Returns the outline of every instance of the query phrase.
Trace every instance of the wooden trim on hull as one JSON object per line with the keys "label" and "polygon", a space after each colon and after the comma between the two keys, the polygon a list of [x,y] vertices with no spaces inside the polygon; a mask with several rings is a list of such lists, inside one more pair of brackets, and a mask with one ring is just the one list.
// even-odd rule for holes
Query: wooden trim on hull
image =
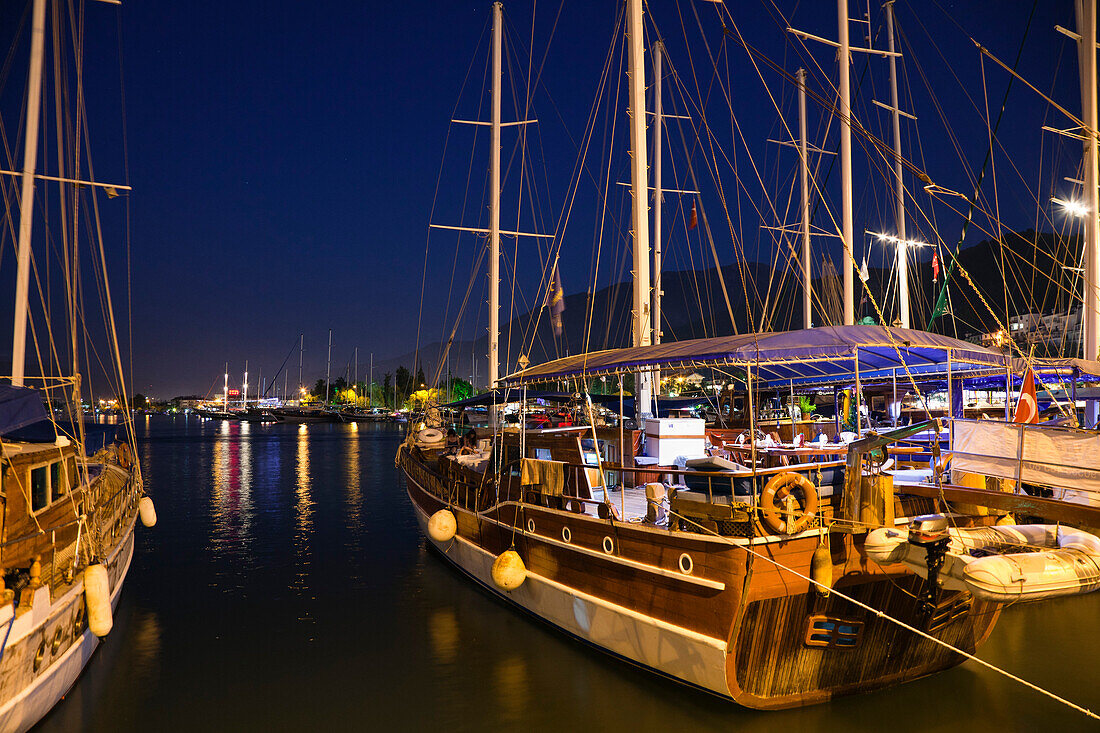
{"label": "wooden trim on hull", "polygon": [[665,676],[728,699],[723,660],[726,655],[726,641],[684,629],[568,587],[530,571],[523,585],[511,592],[500,591],[491,580],[490,571],[495,556],[460,536],[447,543],[437,543],[426,535],[427,514],[414,502],[418,520],[427,538],[447,560],[490,592],[544,622],[596,648]]}
{"label": "wooden trim on hull", "polygon": [[[880,689],[923,677],[962,663],[966,658],[835,596],[824,598],[811,589],[755,598],[760,579],[755,577],[738,624],[727,662],[727,674],[734,699],[740,704],[761,709],[779,709],[826,702],[834,697]],[[943,602],[950,614],[952,602],[958,615],[934,630],[926,627],[915,597],[923,585],[918,576],[900,574],[894,578],[881,577],[876,581],[852,584],[839,582],[836,589],[893,617],[901,619],[966,652],[973,653],[988,636],[1000,612],[1000,606],[975,599],[964,593],[945,594]],[[805,644],[814,618],[847,624],[858,630],[853,648],[815,647]]]}
{"label": "wooden trim on hull", "polygon": [[[533,505],[504,502],[479,513],[447,503],[435,492],[448,490],[428,468],[403,449],[398,457],[422,532],[433,512],[449,507],[457,519],[457,539],[435,546],[455,565],[498,596],[583,641],[639,665],[753,708],[776,709],[819,703],[840,695],[871,691],[922,677],[962,662],[965,658],[833,595],[823,598],[794,572],[807,576],[819,538],[818,531],[790,537],[719,538],[620,522]],[[925,617],[914,598],[924,582],[901,565],[884,568],[866,558],[862,535],[828,534],[836,589],[930,634],[971,653],[988,637],[1001,607],[959,594],[942,594],[944,612]],[[514,546],[529,569],[528,581],[511,593],[502,592],[491,580],[489,568],[497,555]],[[855,628],[856,643],[848,647],[811,638],[810,627],[816,617],[841,621],[844,629]],[[674,570],[683,553],[693,556],[692,576],[706,583],[684,583],[684,575]],[[671,638],[683,648],[663,658],[647,645],[656,634],[667,647]],[[608,626],[585,625],[595,611]],[[614,544],[611,553],[600,552],[602,537]]]}

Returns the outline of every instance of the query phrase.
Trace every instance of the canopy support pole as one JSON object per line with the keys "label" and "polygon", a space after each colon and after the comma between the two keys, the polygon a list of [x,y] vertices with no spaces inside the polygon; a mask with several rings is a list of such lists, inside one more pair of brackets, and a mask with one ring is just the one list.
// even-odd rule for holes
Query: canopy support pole
{"label": "canopy support pole", "polygon": [[951,350],[947,350],[947,370],[948,404],[947,414],[949,418],[949,451],[954,445],[954,399]]}
{"label": "canopy support pole", "polygon": [[836,442],[841,431],[840,398],[840,391],[839,387],[834,386],[833,390],[834,402],[834,442]]}
{"label": "canopy support pole", "polygon": [[790,400],[791,400],[789,412],[792,423],[792,433],[791,440],[794,444],[796,440],[795,438],[798,428],[795,407],[796,409],[793,378],[790,383]]}
{"label": "canopy support pole", "polygon": [[855,397],[856,409],[856,433],[858,437],[862,432],[861,408],[862,402],[862,388],[860,376],[858,350],[858,346],[855,350],[855,389],[856,393]]}
{"label": "canopy support pole", "polygon": [[[757,452],[755,435],[756,431],[755,407],[753,397],[751,364],[746,364],[746,383],[748,395],[749,429],[750,453],[752,468],[755,476],[757,465]],[[754,499],[758,499],[758,488],[757,483],[754,479],[753,486]]]}
{"label": "canopy support pole", "polygon": [[[619,402],[619,436],[620,464],[625,468],[625,425],[623,383],[622,374],[618,374],[618,380]],[[621,487],[625,487],[626,477],[624,472],[619,472],[622,474],[620,482]],[[631,452],[632,462],[637,465],[634,459],[633,446],[633,436],[630,454]],[[636,480],[636,473],[633,478]]]}
{"label": "canopy support pole", "polygon": [[892,416],[892,420],[894,427],[897,427],[900,422],[901,414],[901,408],[897,398],[897,369],[896,367],[891,370],[892,376],[892,411],[896,411],[896,415]]}
{"label": "canopy support pole", "polygon": [[1073,368],[1071,376],[1072,380],[1071,385],[1071,403],[1075,425],[1080,425],[1080,423],[1077,412],[1077,383],[1079,376],[1079,369]]}

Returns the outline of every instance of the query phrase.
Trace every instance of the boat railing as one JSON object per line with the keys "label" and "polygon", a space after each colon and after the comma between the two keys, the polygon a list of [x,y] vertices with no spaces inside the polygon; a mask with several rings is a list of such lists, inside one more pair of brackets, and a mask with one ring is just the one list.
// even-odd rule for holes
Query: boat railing
{"label": "boat railing", "polygon": [[[749,482],[753,486],[752,493],[756,494],[756,488],[777,474],[794,471],[798,472],[817,473],[823,470],[843,467],[843,460],[790,465],[742,471],[703,471],[676,467],[652,466],[635,467],[603,463],[605,477],[602,483],[606,485],[606,473],[635,476],[632,484],[620,479],[620,487],[636,487],[651,483],[663,483],[669,490],[673,497],[678,489],[698,490],[687,486],[686,479],[690,478],[694,484],[706,481],[706,495],[708,503],[714,503],[716,496],[736,497],[736,482]],[[596,470],[595,466],[577,463],[564,463],[565,469],[570,472],[573,487],[579,486],[585,479],[583,472]],[[747,503],[752,500],[749,495],[743,498]],[[597,500],[585,500],[598,504],[603,502]],[[568,494],[566,498],[580,498]]]}
{"label": "boat railing", "polygon": [[953,439],[951,450],[952,483],[959,483],[963,474],[987,476],[1011,482],[1017,492],[1035,493],[1051,498],[1100,508],[1100,433],[1061,426],[1056,427],[999,421],[955,419],[952,423]]}

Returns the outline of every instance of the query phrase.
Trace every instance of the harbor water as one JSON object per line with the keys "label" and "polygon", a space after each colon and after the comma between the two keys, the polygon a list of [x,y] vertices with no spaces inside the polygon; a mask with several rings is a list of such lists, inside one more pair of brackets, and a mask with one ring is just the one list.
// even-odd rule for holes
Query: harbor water
{"label": "harbor water", "polygon": [[[158,524],[152,530],[138,526],[137,552],[116,613],[115,627],[72,690],[39,726],[46,731],[269,731],[273,730],[544,731],[796,731],[800,730],[1011,731],[1098,729],[1084,715],[973,662],[900,687],[798,710],[769,712],[747,710],[598,653],[520,613],[473,585],[424,544],[393,460],[403,433],[388,424],[264,425],[183,417],[141,416],[137,422],[140,459],[148,491],[157,504]],[[1096,712],[1100,709],[1097,663],[1100,658],[1100,593],[1008,608],[979,657]]]}

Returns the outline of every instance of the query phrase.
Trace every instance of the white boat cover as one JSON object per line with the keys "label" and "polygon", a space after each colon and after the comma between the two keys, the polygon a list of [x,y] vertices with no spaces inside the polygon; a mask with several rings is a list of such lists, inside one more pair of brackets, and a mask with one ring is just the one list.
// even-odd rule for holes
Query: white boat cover
{"label": "white boat cover", "polygon": [[952,453],[952,471],[961,471],[1043,485],[1064,490],[1055,494],[1055,498],[1100,507],[1100,433],[1069,428],[1052,427],[987,420],[955,420]]}

